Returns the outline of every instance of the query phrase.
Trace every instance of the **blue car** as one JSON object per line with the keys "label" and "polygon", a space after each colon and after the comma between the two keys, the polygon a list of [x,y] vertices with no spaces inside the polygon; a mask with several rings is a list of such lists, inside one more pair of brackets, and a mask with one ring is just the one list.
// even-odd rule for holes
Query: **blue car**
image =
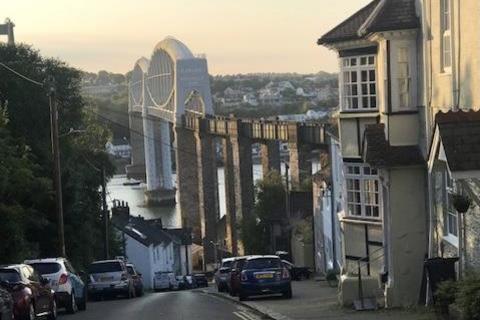
{"label": "blue car", "polygon": [[240,277],[239,299],[242,301],[251,296],[270,294],[281,294],[288,299],[292,298],[291,280],[289,271],[284,266],[281,260],[278,256],[255,256],[247,258]]}

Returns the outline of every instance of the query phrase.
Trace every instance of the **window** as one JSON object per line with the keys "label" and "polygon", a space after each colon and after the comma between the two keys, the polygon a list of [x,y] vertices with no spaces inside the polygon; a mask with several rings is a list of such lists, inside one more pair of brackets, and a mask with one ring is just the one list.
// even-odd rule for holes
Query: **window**
{"label": "window", "polygon": [[398,71],[397,69],[398,75],[398,83],[399,105],[400,108],[408,108],[410,105],[410,79],[409,56],[409,47],[400,47],[398,51],[398,59],[397,63]]}
{"label": "window", "polygon": [[375,219],[381,219],[381,200],[380,185],[377,170],[363,164],[346,164],[345,167],[346,171],[347,205],[347,215],[354,217],[359,217]]}
{"label": "window", "polygon": [[371,55],[366,56],[342,58],[342,109],[349,111],[358,111],[373,110],[377,108],[376,85],[375,56]]}
{"label": "window", "polygon": [[441,25],[442,47],[442,68],[444,72],[449,72],[451,67],[452,61],[452,56],[451,33],[451,11],[450,0],[441,0]]}
{"label": "window", "polygon": [[448,236],[458,237],[458,214],[453,204],[453,196],[456,192],[455,187],[453,180],[447,172],[445,173],[446,201],[446,213],[444,219],[445,219],[444,224],[445,235]]}

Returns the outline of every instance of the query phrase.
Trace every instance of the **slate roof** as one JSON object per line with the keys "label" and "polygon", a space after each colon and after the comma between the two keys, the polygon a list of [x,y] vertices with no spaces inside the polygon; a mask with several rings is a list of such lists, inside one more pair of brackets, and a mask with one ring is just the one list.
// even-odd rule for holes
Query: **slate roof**
{"label": "slate roof", "polygon": [[435,119],[437,124],[440,136],[445,152],[450,170],[454,172],[459,171],[469,171],[480,170],[480,111],[450,111],[445,113],[441,112],[437,114]]}
{"label": "slate roof", "polygon": [[415,6],[415,0],[374,0],[318,39],[317,44],[322,45],[332,44],[338,42],[361,39],[366,35],[375,32],[394,30],[413,29],[420,27],[420,22],[417,16]]}
{"label": "slate roof", "polygon": [[397,146],[391,146],[385,137],[385,128],[384,124],[380,123],[381,124],[367,125],[364,135],[364,161],[377,168],[384,167],[392,167],[405,166],[420,165],[425,163],[419,148],[417,145]]}
{"label": "slate roof", "polygon": [[146,220],[142,217],[137,217],[115,214],[113,214],[111,220],[113,225],[122,232],[128,235],[147,247],[151,245],[168,244],[172,242],[184,245],[188,245],[192,243],[191,236],[191,232],[187,229],[165,229],[162,225],[161,219]]}

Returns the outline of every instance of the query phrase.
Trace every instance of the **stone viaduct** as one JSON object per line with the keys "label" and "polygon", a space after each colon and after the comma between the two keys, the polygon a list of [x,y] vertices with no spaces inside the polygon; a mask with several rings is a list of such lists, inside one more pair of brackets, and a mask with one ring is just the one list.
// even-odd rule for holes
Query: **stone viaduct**
{"label": "stone viaduct", "polygon": [[[252,164],[252,143],[261,143],[261,157],[263,172],[274,170],[280,171],[279,141],[288,142],[291,186],[295,189],[311,172],[311,162],[306,158],[312,148],[325,148],[327,141],[325,124],[270,121],[214,116],[206,57],[194,56],[184,44],[173,38],[166,38],[156,46],[150,59],[141,58],[135,63],[129,82],[129,113],[132,153],[131,163],[127,168],[127,177],[146,180],[146,201],[160,204],[174,203],[176,192],[183,226],[192,228],[195,242],[204,247],[204,266],[214,263],[217,238],[217,223],[219,219],[219,208],[216,143],[222,143],[225,178],[226,216],[225,249],[235,255],[244,254],[239,233],[239,223],[243,217],[251,213],[254,206],[254,186]],[[173,184],[172,171],[172,150],[175,155],[176,179],[176,190]]]}

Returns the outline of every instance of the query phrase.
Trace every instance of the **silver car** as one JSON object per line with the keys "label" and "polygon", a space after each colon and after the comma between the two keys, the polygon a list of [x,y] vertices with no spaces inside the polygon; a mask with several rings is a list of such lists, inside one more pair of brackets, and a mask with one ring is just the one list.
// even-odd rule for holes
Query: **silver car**
{"label": "silver car", "polygon": [[102,261],[96,261],[89,266],[89,282],[88,287],[89,295],[94,299],[99,299],[107,295],[114,296],[123,295],[129,298],[135,297],[135,290],[133,280],[131,276],[128,272],[127,268],[123,260],[104,260]]}

